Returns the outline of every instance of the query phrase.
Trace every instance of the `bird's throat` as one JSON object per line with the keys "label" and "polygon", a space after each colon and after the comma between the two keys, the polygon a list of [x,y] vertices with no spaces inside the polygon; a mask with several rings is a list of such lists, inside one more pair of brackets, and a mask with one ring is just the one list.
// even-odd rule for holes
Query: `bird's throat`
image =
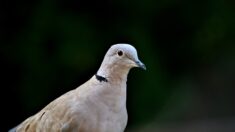
{"label": "bird's throat", "polygon": [[[122,68],[115,66],[110,67],[104,66],[105,67],[101,67],[98,71],[96,75],[96,79],[100,81],[101,82],[105,81],[103,82],[117,83],[126,82],[127,78],[127,76],[129,72],[130,69],[125,67],[123,68]],[[108,69],[110,70],[107,70]]]}

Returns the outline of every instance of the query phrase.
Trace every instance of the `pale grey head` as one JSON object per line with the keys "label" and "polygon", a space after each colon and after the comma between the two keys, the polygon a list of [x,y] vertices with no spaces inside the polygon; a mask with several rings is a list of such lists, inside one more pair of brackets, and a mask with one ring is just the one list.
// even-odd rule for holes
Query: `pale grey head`
{"label": "pale grey head", "polygon": [[[111,73],[109,72],[123,72],[123,74],[128,73],[130,69],[134,67],[138,67],[143,69],[146,70],[146,68],[144,64],[139,60],[138,55],[136,50],[132,45],[128,44],[120,43],[121,44],[116,44],[111,46],[109,50],[107,52],[102,63],[100,68],[97,73],[98,74],[107,77],[109,76],[107,75]],[[110,69],[108,72],[107,69]]]}

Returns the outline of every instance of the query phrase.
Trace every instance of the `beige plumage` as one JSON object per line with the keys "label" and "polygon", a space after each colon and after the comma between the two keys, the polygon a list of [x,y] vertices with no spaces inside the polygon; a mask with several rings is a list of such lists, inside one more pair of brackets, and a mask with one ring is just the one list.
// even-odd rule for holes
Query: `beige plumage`
{"label": "beige plumage", "polygon": [[140,67],[145,69],[144,65],[138,58],[136,49],[132,46],[128,44],[116,44],[111,47],[106,54],[102,63],[96,75],[95,75],[89,80],[85,83],[77,88],[66,93],[55,100],[49,104],[38,113],[30,117],[23,122],[15,128],[9,131],[24,132],[123,132],[126,126],[127,122],[126,97],[126,85],[127,77],[129,70],[133,67]]}

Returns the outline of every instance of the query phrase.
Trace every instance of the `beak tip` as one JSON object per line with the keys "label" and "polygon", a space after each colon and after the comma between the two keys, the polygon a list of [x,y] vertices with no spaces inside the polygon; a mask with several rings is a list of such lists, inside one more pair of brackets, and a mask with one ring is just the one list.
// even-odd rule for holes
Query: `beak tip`
{"label": "beak tip", "polygon": [[140,68],[144,70],[146,70],[146,68],[145,63],[144,65],[141,61],[137,61],[136,63],[138,66]]}
{"label": "beak tip", "polygon": [[145,65],[143,64],[140,68],[144,70],[147,70]]}
{"label": "beak tip", "polygon": [[146,70],[147,70],[146,66],[144,65],[143,69]]}

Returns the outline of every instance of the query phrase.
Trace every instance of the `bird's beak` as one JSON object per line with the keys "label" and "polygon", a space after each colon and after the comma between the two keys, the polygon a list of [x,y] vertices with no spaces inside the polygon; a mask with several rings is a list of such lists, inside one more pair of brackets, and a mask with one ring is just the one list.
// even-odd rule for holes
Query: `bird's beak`
{"label": "bird's beak", "polygon": [[146,68],[145,64],[138,60],[139,61],[135,61],[135,62],[137,66],[138,67],[144,70],[146,70]]}

